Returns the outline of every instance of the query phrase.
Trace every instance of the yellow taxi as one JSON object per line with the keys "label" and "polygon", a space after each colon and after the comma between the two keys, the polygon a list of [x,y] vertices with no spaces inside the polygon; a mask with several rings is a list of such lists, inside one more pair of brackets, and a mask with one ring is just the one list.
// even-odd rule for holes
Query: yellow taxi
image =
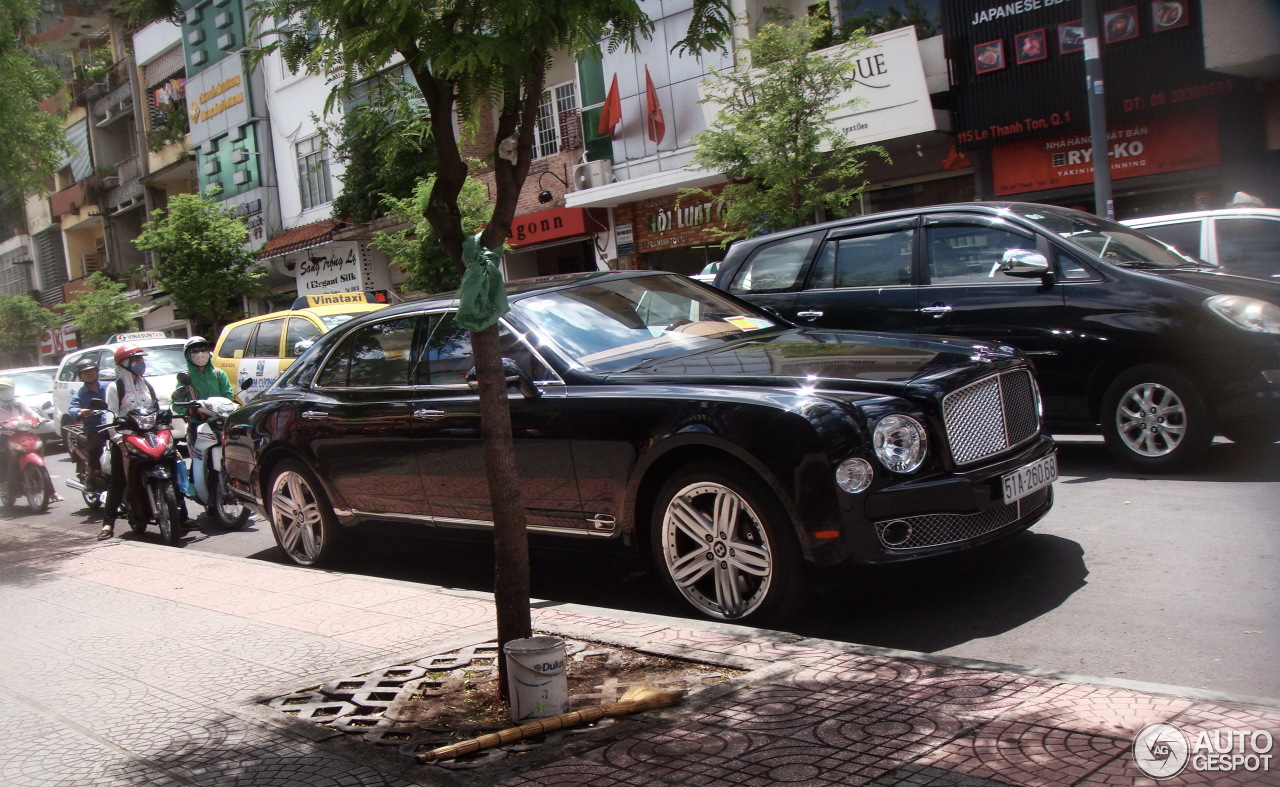
{"label": "yellow taxi", "polygon": [[248,318],[226,326],[218,339],[213,356],[213,363],[227,373],[238,392],[245,379],[252,380],[252,386],[240,396],[244,401],[248,401],[271,385],[280,374],[308,347],[321,335],[356,316],[385,307],[392,302],[387,291],[370,291],[300,296],[292,305],[291,309]]}

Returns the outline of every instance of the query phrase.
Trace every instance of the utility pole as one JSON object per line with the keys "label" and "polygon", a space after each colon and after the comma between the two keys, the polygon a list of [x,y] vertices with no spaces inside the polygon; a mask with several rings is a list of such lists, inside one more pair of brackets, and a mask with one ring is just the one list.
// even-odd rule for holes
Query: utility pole
{"label": "utility pole", "polygon": [[1082,10],[1084,34],[1084,55],[1093,162],[1095,194],[1095,214],[1113,220],[1115,215],[1111,184],[1109,153],[1110,146],[1107,136],[1105,99],[1100,48],[1098,16],[1096,0],[1082,0]]}

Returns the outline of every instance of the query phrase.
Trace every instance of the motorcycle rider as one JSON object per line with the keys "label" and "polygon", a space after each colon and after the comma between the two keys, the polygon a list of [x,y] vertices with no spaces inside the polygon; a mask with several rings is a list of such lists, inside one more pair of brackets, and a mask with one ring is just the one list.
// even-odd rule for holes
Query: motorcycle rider
{"label": "motorcycle rider", "polygon": [[173,412],[184,417],[187,422],[187,438],[189,446],[193,446],[198,425],[206,419],[196,408],[189,406],[192,401],[214,397],[221,397],[235,401],[235,395],[227,374],[211,364],[212,346],[201,336],[191,336],[184,344],[184,356],[187,362],[187,371],[191,381],[190,385],[181,385],[173,393],[171,403]]}
{"label": "motorcycle rider", "polygon": [[[138,345],[124,344],[115,349],[114,358],[117,368],[117,378],[114,384],[108,386],[106,400],[109,410],[118,417],[134,409],[158,408],[158,401],[154,390],[144,376],[146,368],[145,353]],[[103,526],[97,538],[102,541],[114,536],[114,527],[120,501],[125,489],[124,461],[119,445],[113,440],[110,447],[112,467],[109,486],[104,506],[105,512]],[[180,526],[185,524],[187,517],[184,497],[178,496],[182,504]]]}
{"label": "motorcycle rider", "polygon": [[77,422],[83,425],[89,467],[91,476],[101,471],[101,455],[106,436],[103,431],[104,415],[90,412],[90,402],[94,399],[107,400],[107,387],[99,379],[99,371],[97,361],[87,358],[76,367],[77,376],[83,384],[72,397],[68,410],[69,416]]}
{"label": "motorcycle rider", "polygon": [[[0,380],[0,422],[19,417],[26,417],[37,423],[45,420],[26,404],[15,398],[15,384],[13,378],[3,377]],[[14,462],[12,454],[7,448],[0,449],[0,484],[8,484]],[[53,488],[51,479],[48,479],[46,485],[51,503],[64,500]]]}

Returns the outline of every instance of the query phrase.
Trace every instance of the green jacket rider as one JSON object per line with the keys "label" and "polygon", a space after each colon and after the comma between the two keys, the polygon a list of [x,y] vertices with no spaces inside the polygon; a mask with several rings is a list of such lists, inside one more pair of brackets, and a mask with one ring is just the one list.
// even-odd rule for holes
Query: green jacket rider
{"label": "green jacket rider", "polygon": [[187,362],[187,371],[191,379],[191,386],[180,385],[173,393],[171,403],[173,412],[186,418],[189,424],[199,423],[205,418],[189,407],[188,403],[196,399],[205,399],[213,397],[222,397],[235,401],[235,395],[228,377],[224,371],[211,364],[212,348],[202,336],[192,336],[184,343],[184,356]]}

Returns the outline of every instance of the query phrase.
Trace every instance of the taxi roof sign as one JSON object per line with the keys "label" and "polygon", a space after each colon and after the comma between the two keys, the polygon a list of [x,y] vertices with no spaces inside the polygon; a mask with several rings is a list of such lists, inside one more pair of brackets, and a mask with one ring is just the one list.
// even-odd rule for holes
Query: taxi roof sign
{"label": "taxi roof sign", "polygon": [[321,306],[352,304],[391,304],[390,292],[384,290],[334,293],[300,296],[292,304],[291,309],[300,309]]}
{"label": "taxi roof sign", "polygon": [[167,332],[161,331],[138,331],[130,332],[118,333],[108,337],[104,344],[110,344],[134,341],[145,339],[164,339],[171,338]]}

